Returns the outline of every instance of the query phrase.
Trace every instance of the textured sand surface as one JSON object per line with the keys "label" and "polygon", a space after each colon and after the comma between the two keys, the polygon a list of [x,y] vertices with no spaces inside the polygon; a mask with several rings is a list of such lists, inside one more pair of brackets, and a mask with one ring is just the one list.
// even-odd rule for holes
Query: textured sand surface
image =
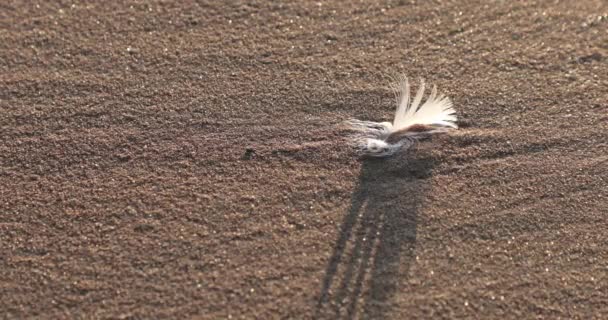
{"label": "textured sand surface", "polygon": [[[601,0],[559,1],[293,1],[272,3],[268,1],[46,1],[4,0],[0,6],[0,318],[200,319],[464,319],[601,319],[608,314],[608,4]],[[403,72],[413,79],[423,77],[453,99],[462,129],[420,144],[414,152],[384,160],[361,160],[353,155],[338,124],[348,118],[390,120],[395,110],[390,80]]]}

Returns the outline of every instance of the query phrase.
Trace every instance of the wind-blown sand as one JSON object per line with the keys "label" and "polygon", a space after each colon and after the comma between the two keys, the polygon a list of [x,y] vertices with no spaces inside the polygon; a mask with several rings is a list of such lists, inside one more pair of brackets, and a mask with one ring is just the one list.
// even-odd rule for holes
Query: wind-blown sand
{"label": "wind-blown sand", "polygon": [[[282,4],[265,1],[191,1],[101,2],[6,0],[0,6],[0,318],[249,319],[433,319],[452,318],[507,319],[601,319],[608,314],[608,2],[600,0],[568,1],[294,1]],[[403,72],[415,82],[422,76],[452,98],[460,119],[461,130],[421,143],[414,152],[384,160],[360,160],[352,153],[338,124],[349,117],[386,122],[395,112],[390,82]]]}

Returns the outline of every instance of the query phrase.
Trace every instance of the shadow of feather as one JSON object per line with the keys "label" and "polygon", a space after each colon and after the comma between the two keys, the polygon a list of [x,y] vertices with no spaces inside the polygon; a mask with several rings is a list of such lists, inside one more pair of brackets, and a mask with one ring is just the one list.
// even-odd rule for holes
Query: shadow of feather
{"label": "shadow of feather", "polygon": [[418,152],[404,157],[396,157],[389,160],[364,159],[357,188],[351,199],[351,205],[343,221],[331,256],[328,262],[317,304],[315,318],[352,319],[357,317],[378,319],[387,318],[393,305],[392,298],[399,287],[406,279],[415,256],[417,215],[422,199],[428,188],[427,178],[430,177],[434,161]]}

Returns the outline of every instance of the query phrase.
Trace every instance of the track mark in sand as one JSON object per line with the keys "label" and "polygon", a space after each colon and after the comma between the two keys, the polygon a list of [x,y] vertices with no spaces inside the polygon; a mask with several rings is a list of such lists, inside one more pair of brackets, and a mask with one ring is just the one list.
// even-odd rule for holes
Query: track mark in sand
{"label": "track mark in sand", "polygon": [[[585,190],[571,191],[566,197],[558,196],[546,198],[541,201],[528,201],[497,211],[492,214],[479,215],[476,220],[462,224],[453,226],[448,228],[449,234],[462,240],[480,239],[485,240],[494,240],[511,236],[516,236],[522,234],[531,234],[547,232],[554,230],[562,229],[573,224],[586,223],[585,221],[581,221],[579,216],[571,216],[571,219],[564,220],[563,216],[552,218],[551,210],[563,210],[570,198],[576,197],[580,201],[596,199],[596,192],[586,189]],[[549,214],[542,215],[538,215],[537,212],[547,212],[548,209]],[[588,220],[594,217],[587,217]]]}
{"label": "track mark in sand", "polygon": [[[445,154],[453,154],[445,156],[442,161],[445,165],[439,168],[434,174],[443,175],[461,171],[470,168],[477,168],[484,165],[499,163],[511,158],[540,154],[557,150],[564,151],[570,150],[576,146],[580,146],[580,141],[592,141],[594,135],[587,133],[579,136],[571,135],[565,137],[551,138],[540,138],[535,141],[531,141],[520,143],[516,140],[510,139],[498,130],[463,130],[451,134],[449,138],[442,142],[441,147],[447,148]],[[594,146],[588,144],[588,148],[593,148]]]}

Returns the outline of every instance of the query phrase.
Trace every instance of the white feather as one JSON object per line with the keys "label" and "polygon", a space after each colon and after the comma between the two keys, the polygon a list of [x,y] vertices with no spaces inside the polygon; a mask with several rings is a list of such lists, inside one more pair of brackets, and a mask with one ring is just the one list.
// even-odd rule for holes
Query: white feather
{"label": "white feather", "polygon": [[382,140],[377,139],[373,138],[366,138],[368,139],[361,140],[357,146],[361,153],[369,156],[378,157],[384,157],[392,155],[401,150],[406,150],[414,144],[414,140],[408,139],[401,140],[395,143],[388,143]]}
{"label": "white feather", "polygon": [[[404,117],[408,107],[409,107],[410,93],[410,87],[408,79],[404,76],[402,76],[399,82],[395,88],[397,95],[397,107],[394,120],[394,126],[398,126]],[[401,90],[398,89],[401,88]]]}
{"label": "white feather", "polygon": [[[407,150],[419,139],[431,133],[438,133],[457,128],[455,110],[450,99],[441,94],[437,96],[437,89],[434,85],[429,96],[421,105],[426,85],[422,79],[414,100],[410,101],[410,85],[407,77],[401,77],[395,88],[397,106],[393,123],[364,121],[354,119],[347,121],[348,127],[354,132],[351,139],[358,150],[365,155],[380,157],[389,156],[401,150]],[[408,128],[413,125],[422,125],[434,127],[432,129],[422,133],[415,130],[398,133],[400,141],[394,142],[394,137],[389,139],[392,133]]]}
{"label": "white feather", "polygon": [[392,130],[397,131],[416,124],[446,127],[457,128],[456,121],[455,111],[449,98],[442,95],[437,96],[437,87],[433,86],[431,93],[427,100],[420,106],[419,106],[424,94],[425,84],[423,79],[417,92],[416,96],[410,105],[409,100],[410,90],[408,81],[406,79],[401,81],[400,90],[400,99],[394,121]]}

